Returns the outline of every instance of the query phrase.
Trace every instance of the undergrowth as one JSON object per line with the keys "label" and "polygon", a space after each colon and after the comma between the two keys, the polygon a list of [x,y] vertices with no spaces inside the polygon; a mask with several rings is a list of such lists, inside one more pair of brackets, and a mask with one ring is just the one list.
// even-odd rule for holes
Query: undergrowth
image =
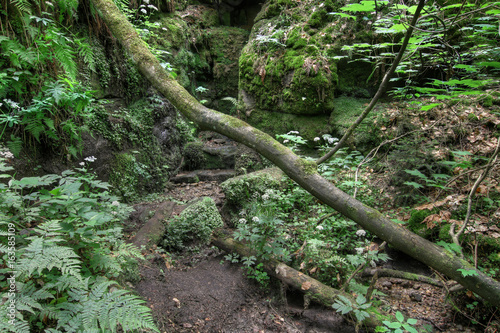
{"label": "undergrowth", "polygon": [[123,288],[120,283],[138,278],[137,262],[142,256],[138,248],[124,242],[121,223],[131,211],[131,207],[121,204],[116,197],[110,195],[108,183],[97,180],[93,174],[88,172],[84,161],[81,169],[63,171],[61,175],[50,174],[40,177],[28,177],[17,179],[9,174],[13,171],[4,158],[0,158],[0,169],[2,181],[0,185],[0,224],[1,254],[0,263],[2,296],[6,301],[0,305],[0,329],[4,332],[76,332],[83,331],[106,332],[129,331],[140,329],[158,332],[149,309],[141,299]]}

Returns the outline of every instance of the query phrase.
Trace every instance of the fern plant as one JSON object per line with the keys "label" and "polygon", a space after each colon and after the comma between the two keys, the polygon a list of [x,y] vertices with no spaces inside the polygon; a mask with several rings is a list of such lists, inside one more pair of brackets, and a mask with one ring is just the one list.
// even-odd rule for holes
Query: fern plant
{"label": "fern plant", "polygon": [[123,241],[121,223],[132,209],[120,203],[108,193],[109,185],[95,179],[94,175],[86,173],[84,169],[66,171],[61,175],[47,175],[40,177],[28,177],[17,180],[8,174],[13,171],[0,157],[0,178],[11,178],[7,183],[0,183],[0,244],[8,244],[0,246],[0,287],[3,291],[2,296],[9,301],[0,304],[0,332],[28,332],[33,331],[58,332],[110,332],[138,330],[157,331],[149,309],[143,305],[144,301],[122,288],[114,279],[121,281],[128,278],[125,274],[130,274],[130,266],[137,265],[137,259],[142,257],[139,249]]}

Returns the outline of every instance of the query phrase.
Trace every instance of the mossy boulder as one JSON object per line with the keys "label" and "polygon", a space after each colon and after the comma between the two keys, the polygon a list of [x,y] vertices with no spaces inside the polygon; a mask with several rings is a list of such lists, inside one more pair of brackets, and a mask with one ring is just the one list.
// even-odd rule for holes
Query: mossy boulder
{"label": "mossy boulder", "polygon": [[[283,0],[269,0],[263,7],[261,12],[257,17],[248,43],[243,50],[240,59],[240,95],[245,112],[256,110],[304,115],[316,115],[329,114],[334,108],[334,101],[340,81],[343,86],[343,91],[349,91],[351,87],[362,86],[363,93],[358,95],[363,96],[371,94],[364,87],[372,72],[370,66],[352,65],[352,69],[345,71],[339,70],[338,61],[344,56],[341,46],[360,41],[369,42],[372,36],[355,20],[351,20],[330,14],[343,6],[339,2],[313,0],[306,3]],[[339,78],[340,71],[348,77]],[[351,67],[345,60],[342,66]]]}
{"label": "mossy boulder", "polygon": [[214,201],[209,197],[205,197],[196,201],[183,210],[180,215],[170,220],[166,228],[162,244],[166,249],[182,250],[189,246],[198,244],[203,245],[209,243],[211,236],[215,229],[223,227],[223,221]]}
{"label": "mossy boulder", "polygon": [[278,189],[282,185],[281,180],[283,176],[283,172],[277,168],[267,168],[269,169],[264,169],[251,173],[232,178],[222,183],[221,187],[225,195],[227,202],[234,205],[241,205],[254,198],[252,196],[263,195],[267,189]]}

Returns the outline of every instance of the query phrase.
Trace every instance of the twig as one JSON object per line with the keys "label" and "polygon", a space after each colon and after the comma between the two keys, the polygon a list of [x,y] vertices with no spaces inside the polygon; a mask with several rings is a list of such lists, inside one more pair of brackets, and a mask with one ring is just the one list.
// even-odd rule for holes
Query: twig
{"label": "twig", "polygon": [[407,30],[400,50],[389,70],[385,75],[381,83],[377,92],[369,104],[363,112],[349,128],[334,148],[324,156],[316,160],[316,164],[318,165],[326,161],[334,155],[344,144],[358,126],[372,110],[380,98],[385,92],[387,89],[388,82],[394,73],[405,51],[411,36],[420,14],[425,4],[426,0],[419,0],[418,6]]}
{"label": "twig", "polygon": [[[357,190],[358,190],[357,183],[359,171],[362,165],[368,163],[375,158],[376,155],[381,147],[389,143],[391,143],[411,134],[422,131],[427,131],[431,129],[438,124],[440,120],[444,118],[444,117],[432,124],[429,128],[423,129],[414,130],[403,134],[397,137],[383,142],[378,146],[372,149],[367,155],[358,165],[355,174],[355,185],[354,191],[353,198],[356,198]],[[373,152],[373,156],[369,157],[371,156]]]}
{"label": "twig", "polygon": [[[450,229],[449,233],[453,240],[456,245],[460,246],[459,238],[465,230],[469,222],[471,213],[472,205],[472,200],[476,193],[477,189],[481,183],[486,177],[493,166],[496,162],[498,155],[500,151],[500,137],[497,141],[497,146],[487,165],[483,173],[479,177],[476,181],[469,194],[468,199],[467,214],[462,226],[455,235],[455,223],[453,223]],[[463,256],[461,249],[460,251],[461,255]]]}

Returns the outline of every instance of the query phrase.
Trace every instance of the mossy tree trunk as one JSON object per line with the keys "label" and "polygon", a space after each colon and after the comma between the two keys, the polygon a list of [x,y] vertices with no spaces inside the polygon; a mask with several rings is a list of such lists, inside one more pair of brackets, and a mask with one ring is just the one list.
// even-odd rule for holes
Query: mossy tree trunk
{"label": "mossy tree trunk", "polygon": [[163,94],[179,111],[202,128],[220,133],[244,144],[256,150],[271,161],[302,187],[323,202],[352,220],[398,249],[453,279],[468,289],[476,293],[495,306],[500,306],[500,283],[479,271],[474,275],[463,276],[459,269],[468,270],[475,270],[471,264],[438,246],[420,237],[388,219],[376,210],[366,206],[335,187],[332,183],[318,174],[316,164],[302,159],[268,135],[238,119],[207,108],[201,104],[193,97],[166,72],[128,21],[111,0],[92,0],[101,13],[104,20],[114,35],[128,51],[141,72],[159,92]]}

